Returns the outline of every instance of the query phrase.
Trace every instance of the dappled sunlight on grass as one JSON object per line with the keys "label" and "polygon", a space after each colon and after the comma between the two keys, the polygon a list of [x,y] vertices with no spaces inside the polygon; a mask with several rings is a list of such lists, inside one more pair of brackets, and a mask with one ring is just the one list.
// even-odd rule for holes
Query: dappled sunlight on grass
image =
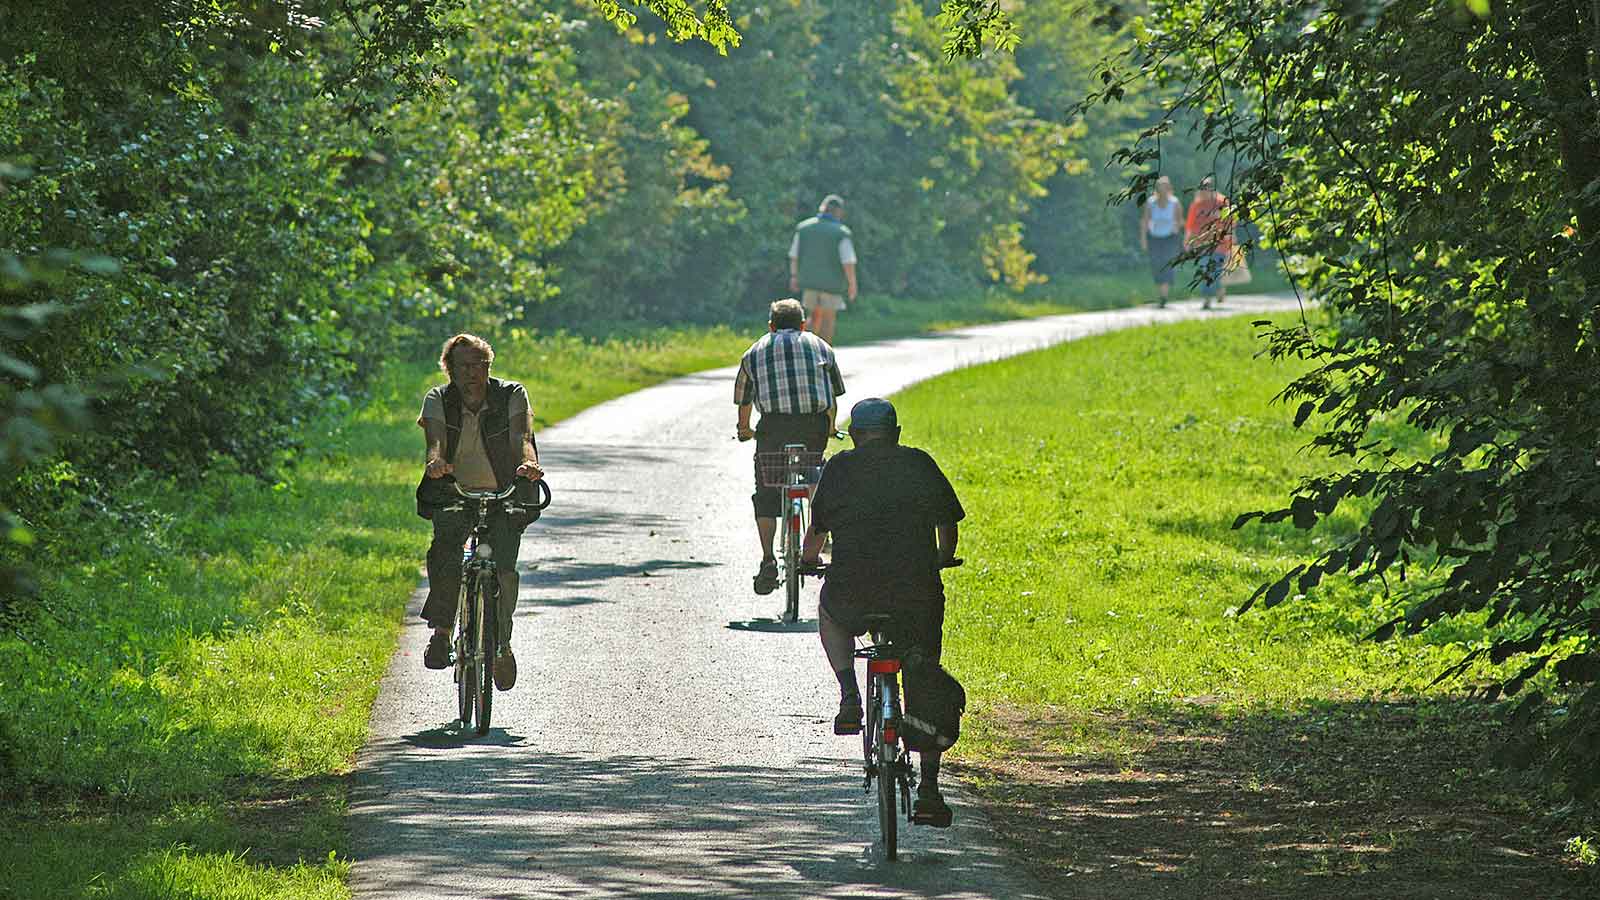
{"label": "dappled sunlight on grass", "polygon": [[[905,442],[928,449],[951,477],[968,511],[959,547],[967,566],[948,573],[945,661],[969,689],[970,708],[951,765],[985,797],[987,812],[1058,896],[1091,898],[1480,896],[1482,884],[1513,885],[1528,896],[1583,896],[1593,885],[1560,859],[1567,825],[1541,816],[1537,779],[1497,767],[1487,755],[1497,744],[1497,709],[1460,696],[1486,669],[1433,689],[1429,682],[1462,652],[1449,641],[1481,639],[1482,617],[1458,620],[1414,638],[1375,644],[1363,639],[1399,607],[1380,584],[1329,578],[1310,596],[1239,614],[1255,588],[1352,533],[1367,506],[1356,504],[1309,531],[1285,523],[1231,528],[1240,512],[1281,507],[1300,478],[1327,470],[1330,462],[1303,449],[1311,434],[1291,428],[1292,411],[1270,401],[1297,370],[1256,358],[1249,320],[1237,318],[1114,333],[950,375],[913,388],[897,398]],[[1427,437],[1402,435],[1413,452],[1427,452]],[[1436,578],[1420,565],[1405,588]]]}
{"label": "dappled sunlight on grass", "polygon": [[1314,600],[1236,614],[1257,586],[1352,530],[1356,520],[1349,510],[1311,532],[1287,523],[1230,528],[1241,511],[1281,507],[1298,479],[1327,470],[1329,462],[1302,450],[1310,435],[1291,428],[1290,411],[1269,401],[1295,371],[1258,358],[1248,319],[1232,319],[1119,332],[948,376],[909,390],[899,398],[906,442],[929,448],[951,476],[970,514],[961,545],[968,567],[950,574],[947,657],[980,697],[1096,708],[1167,704],[1197,696],[1237,703],[1286,702],[1329,694],[1420,690],[1452,656],[1416,641],[1377,645],[1359,640],[1389,614],[1376,585],[1359,588],[1332,578]]}

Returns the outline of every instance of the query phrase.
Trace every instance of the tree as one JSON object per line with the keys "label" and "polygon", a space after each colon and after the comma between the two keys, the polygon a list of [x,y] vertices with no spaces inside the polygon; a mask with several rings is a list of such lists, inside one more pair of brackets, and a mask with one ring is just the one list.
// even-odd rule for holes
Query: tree
{"label": "tree", "polygon": [[[1239,517],[1310,528],[1342,506],[1362,511],[1360,527],[1329,550],[1262,588],[1252,601],[1272,607],[1338,573],[1383,586],[1398,612],[1374,637],[1420,632],[1455,619],[1487,628],[1488,640],[1467,647],[1455,674],[1483,663],[1513,663],[1487,692],[1490,697],[1519,695],[1511,718],[1548,738],[1542,748],[1576,791],[1600,788],[1600,465],[1600,346],[1600,9],[1585,0],[1530,0],[1505,4],[1359,0],[1330,6],[1303,0],[1244,0],[1224,6],[1183,0],[1151,9],[1133,53],[1108,65],[1093,101],[1110,101],[1152,82],[1179,87],[1168,116],[1121,156],[1134,164],[1159,162],[1155,141],[1185,109],[1200,116],[1202,143],[1249,161],[1233,178],[1238,209],[1295,263],[1330,319],[1266,327],[1272,355],[1308,359],[1315,365],[1285,389],[1298,425],[1313,423],[1312,445],[1347,463],[1340,472],[1300,483],[1286,508]],[[1402,419],[1433,438],[1420,452],[1399,439],[1388,423]],[[1539,716],[1550,686],[1568,691],[1562,716]],[[1132,192],[1146,190],[1151,174],[1134,181]]]}

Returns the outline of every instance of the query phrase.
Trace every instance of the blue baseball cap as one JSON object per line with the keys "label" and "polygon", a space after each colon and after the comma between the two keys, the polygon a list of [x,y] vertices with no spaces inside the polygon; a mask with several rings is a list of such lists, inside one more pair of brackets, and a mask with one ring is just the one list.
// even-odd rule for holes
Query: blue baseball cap
{"label": "blue baseball cap", "polygon": [[898,426],[896,410],[890,402],[881,398],[868,398],[856,403],[852,408],[850,418],[850,429],[857,430],[893,429]]}

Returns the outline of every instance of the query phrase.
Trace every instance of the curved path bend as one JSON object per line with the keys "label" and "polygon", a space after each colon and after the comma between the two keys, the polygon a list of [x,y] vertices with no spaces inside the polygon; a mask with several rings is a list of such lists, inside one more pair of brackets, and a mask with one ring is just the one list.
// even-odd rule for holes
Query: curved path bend
{"label": "curved path bend", "polygon": [[[775,622],[782,593],[757,598],[749,588],[756,555],[748,501],[751,445],[733,442],[732,367],[683,377],[603,404],[541,432],[540,444],[557,502],[524,536],[520,598],[513,641],[520,668],[518,686],[495,697],[494,727],[484,739],[465,739],[449,727],[455,694],[448,676],[420,664],[428,632],[415,617],[424,592],[414,594],[400,643],[374,708],[368,745],[359,756],[352,799],[353,889],[360,898],[806,898],[833,897],[1032,898],[1042,894],[998,847],[981,815],[953,783],[947,793],[958,814],[955,828],[902,830],[900,862],[888,863],[875,845],[876,815],[859,777],[859,740],[830,734],[837,692],[816,640],[814,586],[802,602],[802,622],[788,627]],[[1209,316],[1190,303],[1011,322],[839,350],[850,404],[951,370],[1114,329]],[[1293,311],[1292,298],[1232,297],[1222,313]]]}

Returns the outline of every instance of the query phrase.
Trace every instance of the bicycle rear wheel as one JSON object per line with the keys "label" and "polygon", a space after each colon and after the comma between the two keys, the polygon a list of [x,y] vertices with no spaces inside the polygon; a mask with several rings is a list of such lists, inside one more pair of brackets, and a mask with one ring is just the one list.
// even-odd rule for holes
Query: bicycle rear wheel
{"label": "bicycle rear wheel", "polygon": [[478,665],[477,687],[475,701],[476,722],[475,731],[480,737],[489,731],[494,691],[493,672],[497,641],[497,606],[499,586],[495,571],[489,570],[482,579],[478,607],[476,641]]}
{"label": "bicycle rear wheel", "polygon": [[865,718],[862,731],[864,761],[869,777],[876,769],[875,747],[877,735],[881,729],[881,704],[879,692],[879,676],[869,673],[867,681],[867,694],[865,702]]}
{"label": "bicycle rear wheel", "polygon": [[457,631],[454,647],[456,656],[455,669],[458,697],[458,718],[463,729],[470,727],[474,711],[477,682],[473,676],[471,665],[471,638],[473,626],[471,617],[476,589],[476,577],[469,573],[464,575],[460,594],[458,598]]}

